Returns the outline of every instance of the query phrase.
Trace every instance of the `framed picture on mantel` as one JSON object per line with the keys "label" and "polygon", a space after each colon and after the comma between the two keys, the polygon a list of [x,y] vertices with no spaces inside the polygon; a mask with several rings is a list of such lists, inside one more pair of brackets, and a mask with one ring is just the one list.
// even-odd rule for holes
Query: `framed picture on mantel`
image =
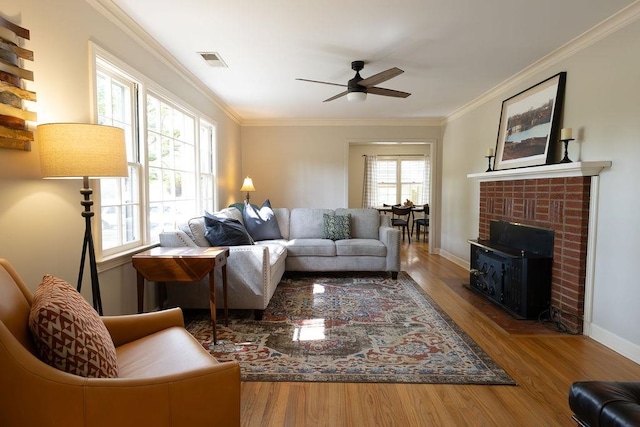
{"label": "framed picture on mantel", "polygon": [[510,98],[503,101],[499,126],[494,167],[495,170],[544,165],[552,162],[555,149],[555,143],[558,139],[560,114],[561,114],[566,78],[566,72],[561,72],[525,90]]}

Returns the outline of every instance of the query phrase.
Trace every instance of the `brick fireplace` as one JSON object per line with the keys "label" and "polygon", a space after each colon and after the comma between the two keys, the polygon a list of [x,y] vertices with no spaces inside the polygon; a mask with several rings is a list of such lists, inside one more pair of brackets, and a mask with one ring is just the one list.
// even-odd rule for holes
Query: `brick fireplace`
{"label": "brick fireplace", "polygon": [[570,332],[582,333],[585,304],[585,284],[587,276],[587,258],[589,239],[589,221],[592,192],[592,181],[602,168],[610,166],[610,162],[591,162],[599,166],[593,169],[586,167],[592,164],[573,163],[568,166],[558,165],[543,166],[512,171],[497,171],[467,176],[480,180],[479,232],[478,237],[482,239],[489,239],[489,224],[491,220],[502,220],[551,229],[554,233],[554,248],[551,293],[551,307],[560,313],[563,323]]}

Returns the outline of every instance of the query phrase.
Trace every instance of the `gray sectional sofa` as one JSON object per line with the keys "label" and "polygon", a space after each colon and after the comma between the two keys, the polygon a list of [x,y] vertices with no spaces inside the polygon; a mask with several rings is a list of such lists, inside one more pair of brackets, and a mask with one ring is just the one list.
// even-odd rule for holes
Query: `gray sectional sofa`
{"label": "gray sectional sofa", "polygon": [[[375,209],[353,209],[273,208],[273,212],[281,238],[256,241],[252,244],[231,246],[227,266],[228,288],[228,307],[234,309],[252,309],[256,311],[256,319],[261,317],[285,271],[310,271],[315,272],[332,271],[388,271],[395,279],[400,269],[400,231],[391,226],[389,217],[382,215]],[[193,283],[167,283],[167,305],[188,308],[209,308],[208,280]],[[191,246],[212,246],[206,236],[207,230],[204,217],[197,217],[182,225],[177,230],[160,233],[160,245],[168,247]],[[325,237],[327,233],[325,214],[336,219],[343,219],[346,215],[350,216],[349,238],[333,240]],[[212,214],[217,217],[230,218],[244,224],[243,214],[238,208],[231,207]],[[221,277],[217,277],[217,300],[222,301]]]}

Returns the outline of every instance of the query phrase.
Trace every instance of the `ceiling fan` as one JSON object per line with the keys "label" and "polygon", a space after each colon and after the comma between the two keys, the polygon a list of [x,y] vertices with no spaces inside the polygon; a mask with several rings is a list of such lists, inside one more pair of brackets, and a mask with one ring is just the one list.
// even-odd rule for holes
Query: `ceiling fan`
{"label": "ceiling fan", "polygon": [[297,78],[296,80],[332,85],[336,86],[347,87],[347,90],[325,100],[323,102],[331,101],[346,95],[348,100],[354,102],[365,100],[367,93],[392,97],[405,98],[411,95],[410,93],[389,89],[377,87],[376,85],[402,74],[404,71],[396,67],[381,72],[367,78],[362,78],[359,73],[364,67],[364,61],[353,61],[350,66],[356,73],[355,77],[348,81],[348,85],[320,81]]}

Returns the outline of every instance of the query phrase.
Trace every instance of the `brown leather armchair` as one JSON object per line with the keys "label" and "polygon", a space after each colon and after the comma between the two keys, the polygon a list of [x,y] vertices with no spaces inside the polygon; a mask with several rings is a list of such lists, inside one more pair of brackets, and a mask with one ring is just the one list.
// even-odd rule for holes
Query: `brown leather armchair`
{"label": "brown leather armchair", "polygon": [[134,315],[106,317],[102,318],[115,344],[118,362],[118,378],[86,378],[61,371],[39,360],[36,354],[27,322],[33,295],[6,260],[0,258],[0,425],[5,427],[18,426],[198,426],[240,426],[240,369],[236,362],[218,362],[185,330],[181,309]]}

